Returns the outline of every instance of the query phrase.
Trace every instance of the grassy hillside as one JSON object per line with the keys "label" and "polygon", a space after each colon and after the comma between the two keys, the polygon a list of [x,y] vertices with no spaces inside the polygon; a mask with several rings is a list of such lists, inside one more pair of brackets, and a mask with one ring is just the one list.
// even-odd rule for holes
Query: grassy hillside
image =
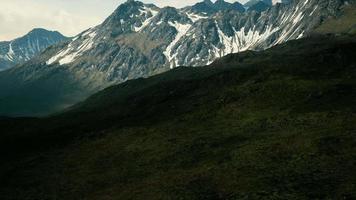
{"label": "grassy hillside", "polygon": [[247,52],[226,56],[206,68],[180,68],[146,79],[134,80],[108,88],[65,112],[48,118],[2,118],[0,124],[0,199],[194,199],[356,199],[356,40],[354,36],[319,36],[286,43],[262,52]]}
{"label": "grassy hillside", "polygon": [[330,33],[334,34],[341,33],[346,33],[355,34],[356,32],[356,6],[353,2],[353,4],[345,5],[342,7],[340,16],[333,18],[326,19],[315,31],[317,33]]}

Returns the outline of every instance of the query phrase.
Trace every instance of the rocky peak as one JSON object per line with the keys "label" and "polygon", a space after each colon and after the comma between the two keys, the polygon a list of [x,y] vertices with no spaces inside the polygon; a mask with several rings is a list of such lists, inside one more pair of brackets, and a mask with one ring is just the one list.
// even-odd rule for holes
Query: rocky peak
{"label": "rocky peak", "polygon": [[228,8],[231,4],[223,0],[217,0],[214,4],[215,8],[220,8],[224,9]]}
{"label": "rocky peak", "polygon": [[244,12],[245,10],[244,6],[240,3],[238,2],[234,2],[231,7],[232,7],[232,9],[240,12]]}
{"label": "rocky peak", "polygon": [[227,2],[224,0],[217,0],[214,4],[212,1],[208,0],[204,0],[203,2],[200,2],[191,7],[192,11],[195,12],[205,13],[212,14],[216,13],[220,11],[232,10],[236,10],[240,12],[244,12],[245,10],[243,6],[243,5],[238,2],[232,3]]}
{"label": "rocky peak", "polygon": [[205,0],[201,3],[205,3],[207,5],[212,6],[213,4],[214,3],[210,0]]}
{"label": "rocky peak", "polygon": [[122,4],[106,19],[102,25],[98,28],[102,35],[107,35],[111,37],[115,37],[119,35],[124,33],[135,32],[135,30],[144,25],[144,23],[158,13],[159,8],[151,4],[145,4],[138,1],[130,0]]}
{"label": "rocky peak", "polygon": [[41,28],[36,28],[32,30],[27,34],[26,33],[25,37],[48,37],[50,34],[50,37],[60,37],[58,38],[63,37],[61,38],[65,37],[60,33],[57,31],[51,31]]}
{"label": "rocky peak", "polygon": [[113,13],[108,19],[109,20],[118,20],[123,19],[121,20],[126,20],[133,17],[133,15],[135,15],[139,14],[139,9],[143,7],[145,5],[141,2],[132,0],[128,0],[128,1],[120,5]]}
{"label": "rocky peak", "polygon": [[189,21],[189,20],[186,16],[181,14],[176,8],[170,7],[166,7],[161,9],[155,18],[155,21],[160,22],[166,22],[183,21]]}
{"label": "rocky peak", "polygon": [[51,31],[44,29],[40,28],[36,28],[31,31],[25,35],[19,38],[10,41],[4,42],[0,42],[0,71],[11,67],[17,64],[23,63],[23,62],[27,61],[35,56],[51,45],[56,44],[67,39],[65,36],[56,31]]}

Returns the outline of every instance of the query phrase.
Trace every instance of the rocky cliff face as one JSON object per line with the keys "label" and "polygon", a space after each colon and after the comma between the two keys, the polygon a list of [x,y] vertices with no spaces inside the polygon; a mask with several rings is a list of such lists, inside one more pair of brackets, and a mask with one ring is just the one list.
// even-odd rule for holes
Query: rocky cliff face
{"label": "rocky cliff face", "polygon": [[[21,67],[14,69],[6,74],[0,74],[0,84],[7,84],[11,81],[17,79],[17,86],[26,81],[26,88],[31,81],[36,84],[44,80],[48,81],[48,85],[57,85],[56,89],[62,88],[60,92],[53,93],[53,99],[60,94],[68,97],[67,105],[71,104],[70,97],[74,96],[83,98],[94,92],[110,85],[141,77],[147,77],[180,66],[200,66],[208,64],[225,55],[248,50],[262,50],[289,40],[297,39],[306,36],[326,19],[338,15],[340,6],[344,5],[346,1],[342,0],[295,0],[287,4],[277,4],[263,12],[249,11],[243,12],[226,6],[233,6],[233,4],[226,4],[219,0],[219,5],[223,5],[224,10],[210,13],[195,8],[204,4],[212,6],[210,1],[205,1],[194,6],[178,9],[170,7],[160,8],[153,5],[130,0],[117,8],[114,13],[101,24],[85,31],[66,43],[51,47],[39,56]],[[71,95],[73,88],[82,88],[75,91],[76,95]],[[55,76],[54,80],[61,83],[53,83],[51,76]],[[66,84],[71,82],[71,88]],[[8,76],[15,77],[9,80]],[[66,77],[61,79],[61,75]]]}
{"label": "rocky cliff face", "polygon": [[17,64],[23,63],[29,60],[40,53],[49,46],[59,43],[67,38],[58,32],[54,31],[48,31],[44,29],[34,29],[23,37],[15,39],[11,41],[4,42],[0,42],[0,71],[11,67]]}

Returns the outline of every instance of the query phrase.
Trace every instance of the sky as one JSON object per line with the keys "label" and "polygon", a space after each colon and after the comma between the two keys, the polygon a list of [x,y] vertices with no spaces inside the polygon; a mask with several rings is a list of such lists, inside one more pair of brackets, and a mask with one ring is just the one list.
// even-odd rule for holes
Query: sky
{"label": "sky", "polygon": [[[56,30],[67,36],[73,36],[91,27],[98,25],[107,17],[122,3],[127,0],[0,0],[0,41],[8,41],[26,34],[34,28],[44,28],[50,30]],[[188,5],[192,5],[197,2],[203,0],[141,0],[142,2],[149,3],[153,3],[160,7],[168,6],[181,7]],[[225,1],[233,2],[237,0],[227,0]],[[248,0],[238,0],[243,3]]]}

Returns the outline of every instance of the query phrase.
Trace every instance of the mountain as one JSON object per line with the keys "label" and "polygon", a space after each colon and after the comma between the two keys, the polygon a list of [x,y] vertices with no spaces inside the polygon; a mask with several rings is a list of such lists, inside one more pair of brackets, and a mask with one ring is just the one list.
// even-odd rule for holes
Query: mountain
{"label": "mountain", "polygon": [[261,1],[267,4],[269,4],[270,1],[266,0],[262,1],[263,0],[251,0],[247,1],[244,5],[244,7],[248,9],[250,7],[258,3],[258,2],[262,2]]}
{"label": "mountain", "polygon": [[42,118],[7,118],[0,121],[0,199],[66,199],[115,199],[126,200],[187,199],[191,200],[242,199],[356,199],[356,181],[356,116],[356,35],[316,36],[291,41],[260,52],[250,51],[228,55],[205,67],[181,67],[152,77],[133,80],[108,88],[92,96],[87,100],[58,115]]}
{"label": "mountain", "polygon": [[50,31],[43,29],[36,28],[38,29],[34,29],[27,34],[22,37],[6,42],[0,42],[0,71],[7,69],[18,64],[24,63],[40,53],[49,46],[54,45],[67,39],[65,36],[56,31]]}
{"label": "mountain", "polygon": [[251,0],[247,2],[244,5],[245,8],[249,8],[261,2],[265,3],[266,5],[271,6],[276,5],[278,3],[282,3],[284,4],[289,3],[293,0]]}
{"label": "mountain", "polygon": [[185,11],[190,11],[194,13],[207,14],[212,14],[216,13],[220,11],[233,10],[240,12],[244,12],[245,10],[243,6],[243,5],[238,2],[230,3],[223,0],[218,0],[214,3],[210,0],[205,0],[202,2],[200,2],[190,7],[184,8]]}
{"label": "mountain", "polygon": [[[296,0],[288,4],[277,4],[264,12],[247,11],[242,13],[235,10],[222,11],[212,14],[198,12],[191,7],[179,9],[170,7],[160,8],[153,5],[135,1],[129,1],[121,5],[101,24],[85,31],[66,43],[53,46],[24,65],[0,74],[0,115],[43,115],[55,112],[83,100],[90,95],[108,86],[143,77],[147,77],[164,72],[179,66],[204,66],[225,55],[248,50],[262,50],[287,41],[307,36],[326,21],[333,18],[337,19],[342,16],[344,7],[352,7],[353,4],[340,0],[312,0],[306,1]],[[209,1],[203,1],[207,5],[216,5]]]}
{"label": "mountain", "polygon": [[243,6],[243,5],[238,2],[230,3],[226,2],[223,0],[217,0],[214,4],[215,9],[219,11],[230,10],[235,10],[240,12],[244,12],[245,10]]}
{"label": "mountain", "polygon": [[244,12],[245,10],[244,6],[240,3],[238,2],[234,2],[234,4],[233,2],[231,6],[232,8],[232,9],[240,12]]}
{"label": "mountain", "polygon": [[251,11],[262,12],[270,8],[270,5],[269,5],[262,1],[260,1],[252,5],[248,8],[248,11]]}

